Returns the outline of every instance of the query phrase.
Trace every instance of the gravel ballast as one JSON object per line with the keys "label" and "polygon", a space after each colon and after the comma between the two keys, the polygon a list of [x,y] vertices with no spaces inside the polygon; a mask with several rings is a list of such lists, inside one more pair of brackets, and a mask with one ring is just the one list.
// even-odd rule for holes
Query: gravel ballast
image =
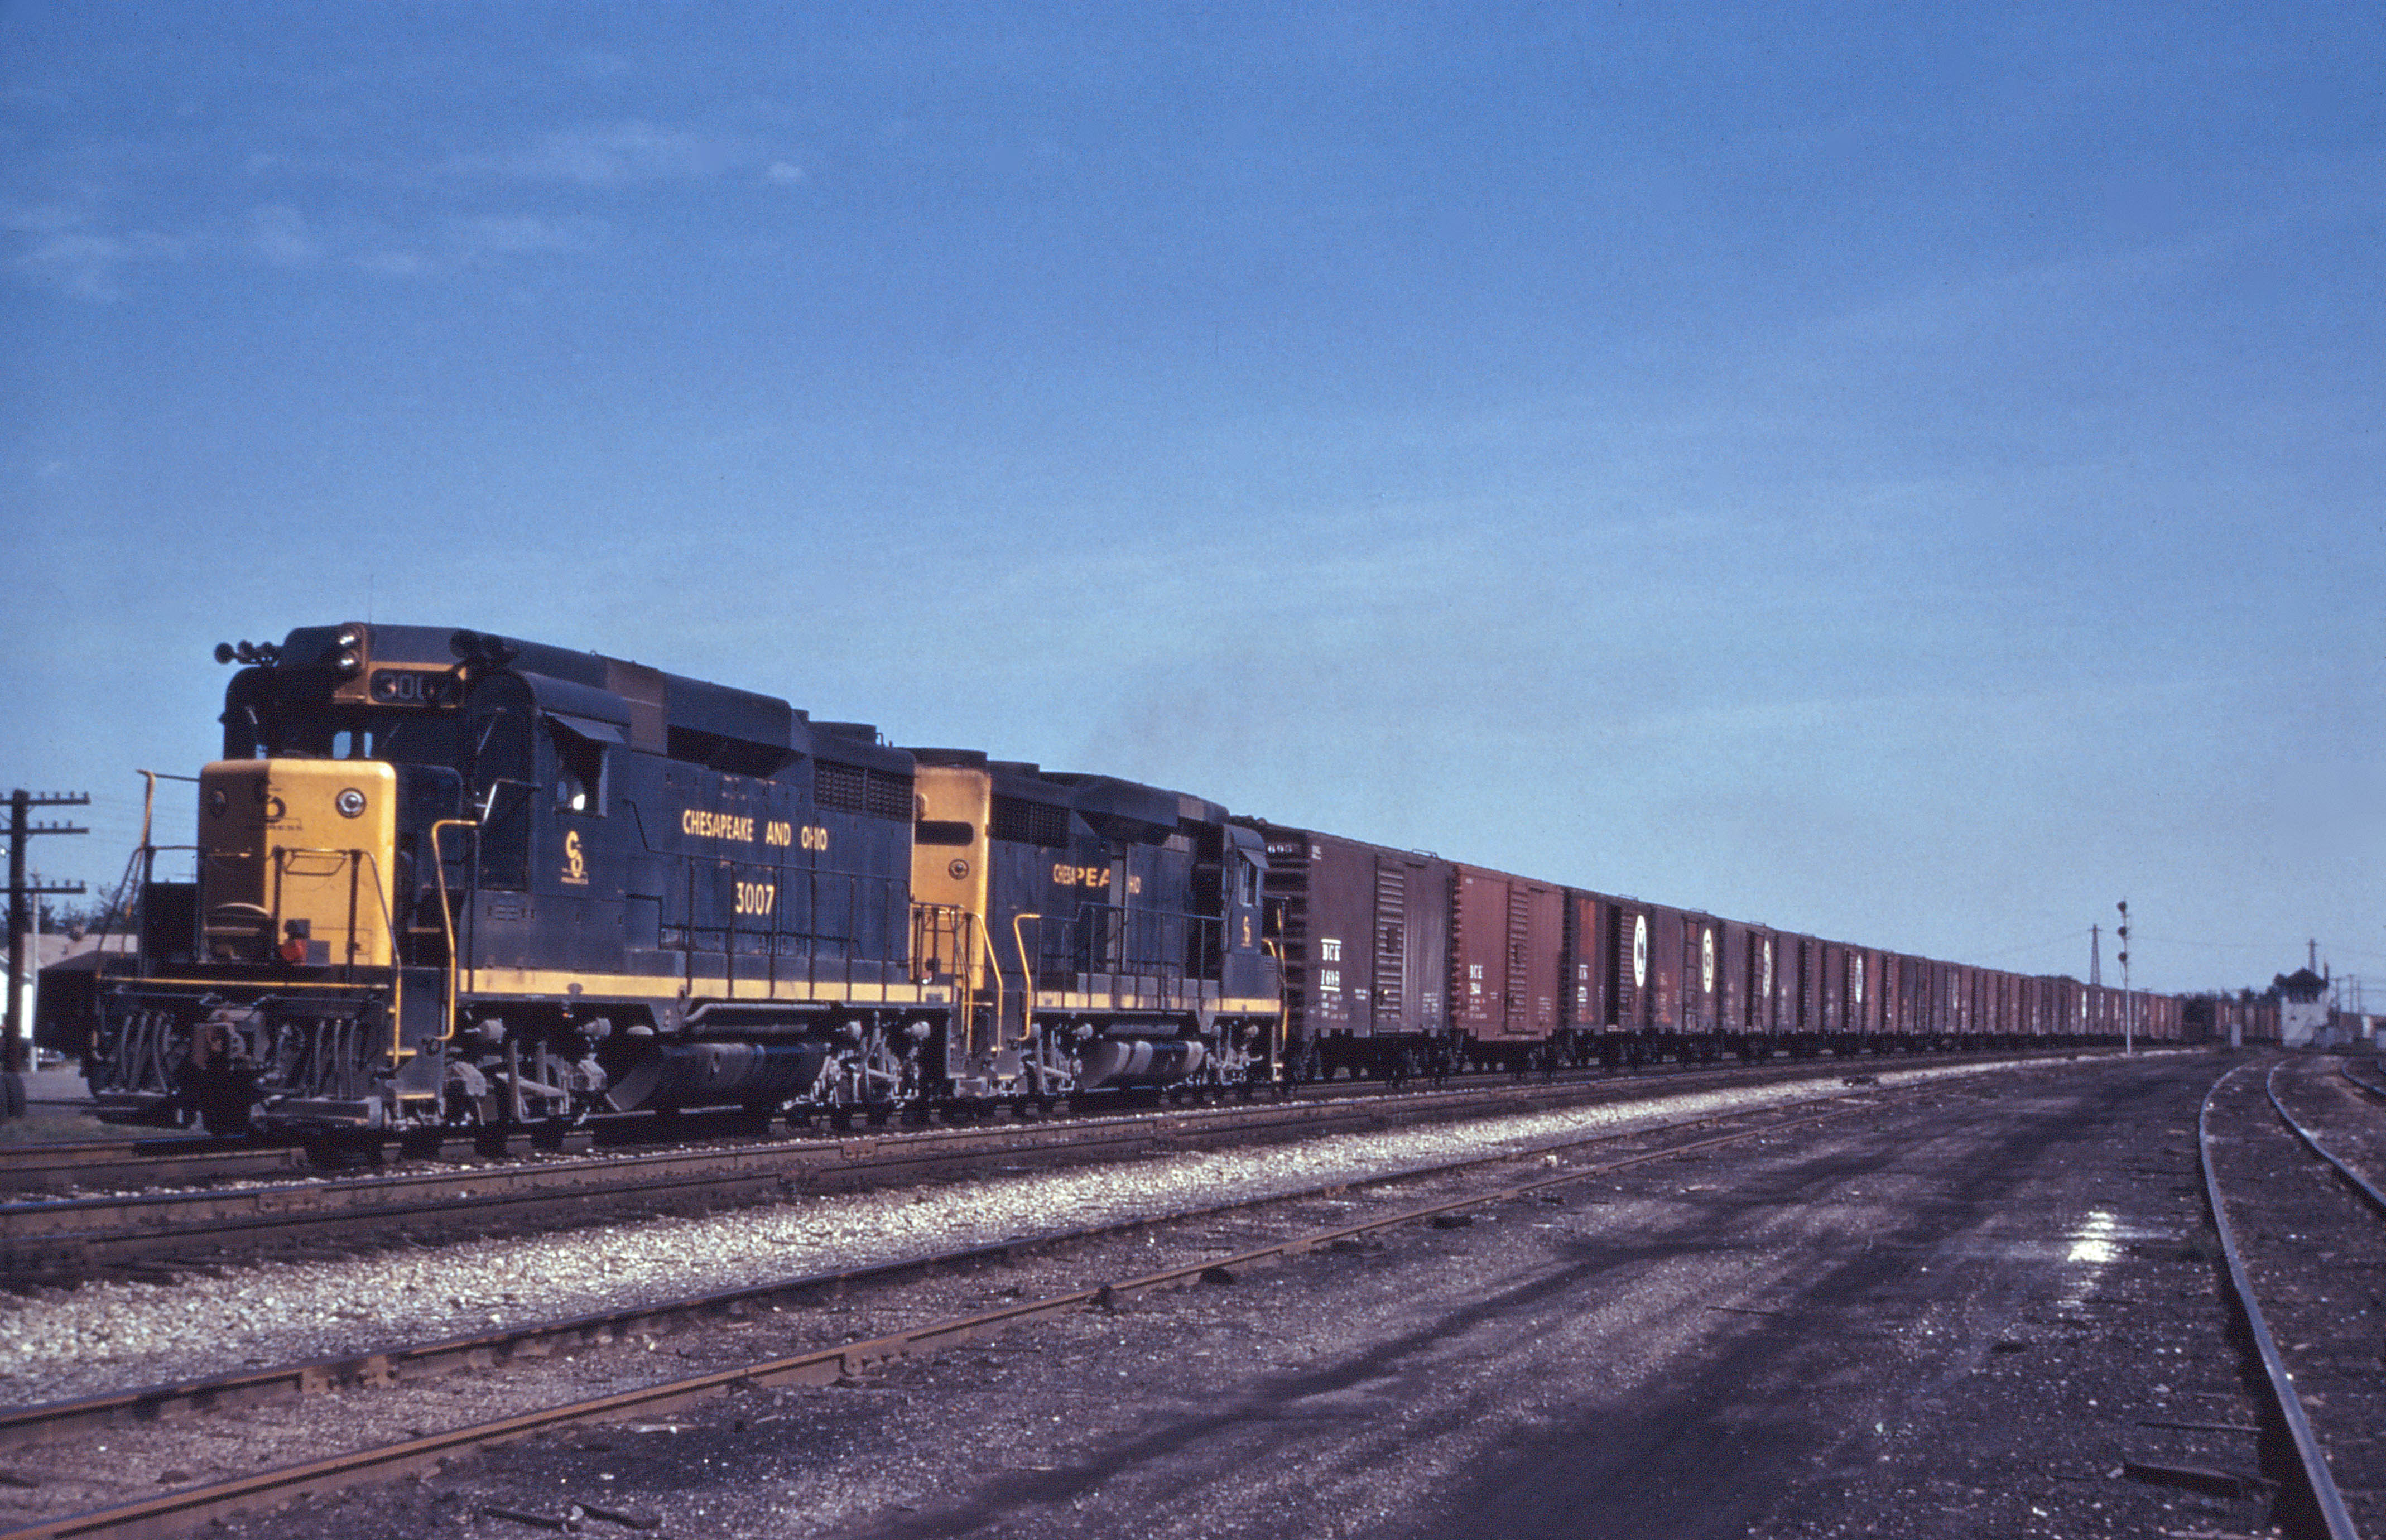
{"label": "gravel ballast", "polygon": [[[470,1333],[653,1303],[1205,1205],[1253,1199],[1475,1157],[1520,1152],[1596,1133],[1620,1133],[1715,1112],[1813,1099],[1823,1088],[1811,1083],[1655,1096],[1645,1101],[1478,1121],[1448,1127],[1331,1137],[1240,1153],[1181,1153],[1113,1167],[1044,1172],[867,1196],[815,1196],[697,1218],[666,1219],[310,1261],[268,1262],[187,1276],[173,1284],[112,1281],[14,1297],[0,1311],[0,1395],[16,1406],[82,1396],[267,1365],[366,1353]],[[1948,1066],[1879,1071],[1883,1088],[2003,1070],[2003,1066]]]}
{"label": "gravel ballast", "polygon": [[[680,1539],[1226,1536],[1557,1540],[1584,1534],[1823,1536],[2245,1536],[2276,1533],[2264,1497],[2183,1488],[2164,1468],[2258,1472],[2260,1440],[2201,1232],[2192,1122],[2216,1065],[2168,1057],[1953,1081],[1827,1122],[1639,1165],[1475,1210],[1464,1226],[1412,1225],[1189,1287],[1085,1308],[816,1386],[738,1389],[669,1417],[565,1429],[459,1459],[442,1470],[227,1525],[251,1540],[527,1535],[590,1504],[645,1518]],[[1364,1189],[1108,1242],[763,1316],[735,1330],[617,1345],[534,1371],[597,1390],[672,1355],[687,1373],[806,1334],[854,1334],[1148,1269],[1154,1251],[1221,1255],[1262,1227],[1286,1233],[1508,1180],[1503,1171]],[[509,1370],[324,1399],[316,1418],[364,1424],[416,1396],[415,1418],[473,1405],[499,1384],[530,1393]],[[215,1471],[201,1421],[136,1450],[107,1433],[116,1468]],[[221,1429],[236,1461],[262,1454],[259,1428]],[[70,1477],[41,1469],[42,1497],[61,1508]]]}

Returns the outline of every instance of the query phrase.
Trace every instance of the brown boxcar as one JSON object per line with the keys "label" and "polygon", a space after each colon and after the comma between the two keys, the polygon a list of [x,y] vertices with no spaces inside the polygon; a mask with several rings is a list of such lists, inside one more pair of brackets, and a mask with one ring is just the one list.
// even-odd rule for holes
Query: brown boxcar
{"label": "brown boxcar", "polygon": [[1572,1057],[1578,1062],[1598,1055],[1610,1025],[1609,1009],[1613,994],[1610,980],[1613,921],[1608,902],[1594,894],[1568,889],[1563,895],[1563,928],[1560,1022]]}
{"label": "brown boxcar", "polygon": [[1649,905],[1650,934],[1651,1013],[1647,1029],[1668,1040],[1682,1031],[1684,933],[1682,912],[1664,905]]}
{"label": "brown boxcar", "polygon": [[1684,911],[1679,917],[1682,936],[1681,998],[1680,1024],[1684,1033],[1714,1035],[1722,1031],[1722,960],[1719,948],[1718,922],[1707,916]]}
{"label": "brown boxcar", "polygon": [[1827,1040],[1838,1044],[1849,1033],[1847,1016],[1849,998],[1847,985],[1849,948],[1842,944],[1827,941],[1821,944],[1822,979],[1819,993],[1819,1030]]}
{"label": "brown boxcar", "polygon": [[1346,1070],[1355,1074],[1397,1073],[1420,1064],[1422,1045],[1439,1038],[1450,1024],[1448,995],[1451,862],[1319,833],[1247,820],[1266,840],[1269,866],[1265,893],[1276,908],[1287,997],[1288,1058],[1300,1078],[1315,1078]]}
{"label": "brown boxcar", "polygon": [[1737,921],[1720,920],[1714,922],[1717,983],[1717,1026],[1727,1043],[1745,1057],[1749,1054],[1749,1010],[1748,926]]}
{"label": "brown boxcar", "polygon": [[2052,980],[2053,1013],[2052,1024],[2054,1035],[2074,1042],[2084,1037],[2090,1030],[2088,1022],[2086,987],[2071,978],[2059,977]]}
{"label": "brown boxcar", "polygon": [[1740,964],[1746,982],[1743,1030],[1753,1039],[1760,1039],[1769,1045],[1776,1026],[1775,976],[1777,939],[1768,928],[1752,926],[1746,929],[1741,948],[1744,954]]}
{"label": "brown boxcar", "polygon": [[1455,866],[1450,903],[1450,993],[1452,1025],[1477,1045],[1476,1058],[1502,1062],[1522,1058],[1524,1051],[1546,1043],[1557,1033],[1563,931],[1563,894],[1556,886],[1460,863]]}
{"label": "brown boxcar", "polygon": [[[1719,1042],[1712,1027],[1686,1026],[1686,1022],[1714,1021],[1724,994],[1721,922],[1642,900],[1593,894],[1576,894],[1578,924],[1596,927],[1597,960],[1578,954],[1569,974],[1579,985],[1581,970],[1589,964],[1589,979],[1601,1004],[1576,1051],[1597,1054],[1609,1063],[1643,1062],[1672,1056],[1713,1057]],[[1710,934],[1717,950],[1711,983],[1706,958]]]}
{"label": "brown boxcar", "polygon": [[1639,1033],[1649,1030],[1653,1021],[1652,943],[1650,907],[1631,899],[1602,899],[1600,907],[1606,921],[1607,982],[1610,993],[1605,1025],[1618,1033]]}
{"label": "brown boxcar", "polygon": [[1849,1033],[1852,1045],[1869,1043],[1879,1036],[1877,983],[1878,976],[1878,955],[1868,948],[1854,946],[1849,948],[1846,989],[1849,1002]]}
{"label": "brown boxcar", "polygon": [[1803,998],[1803,956],[1805,938],[1788,933],[1776,933],[1773,971],[1773,1031],[1790,1044],[1794,1052],[1804,1027],[1801,1008]]}
{"label": "brown boxcar", "polygon": [[1824,944],[1818,937],[1802,936],[1799,940],[1797,1031],[1803,1041],[1810,1045],[1820,1041],[1825,1031],[1824,1004]]}

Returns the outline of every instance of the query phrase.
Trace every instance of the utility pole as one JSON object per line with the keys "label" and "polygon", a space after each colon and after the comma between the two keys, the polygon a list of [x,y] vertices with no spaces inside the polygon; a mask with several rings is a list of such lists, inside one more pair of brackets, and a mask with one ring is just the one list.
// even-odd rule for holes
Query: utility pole
{"label": "utility pole", "polygon": [[2092,986],[2101,986],[2101,957],[2100,952],[2101,926],[2091,924],[2091,949],[2089,984]]}
{"label": "utility pole", "polygon": [[2125,1058],[2133,1054],[2134,999],[2129,992],[2129,911],[2126,899],[2117,904],[2120,919],[2116,931],[2118,945],[2116,956],[2123,970],[2123,1012],[2125,1033]]}
{"label": "utility pole", "polygon": [[9,797],[8,975],[4,1039],[0,1037],[0,1071],[21,1073],[30,1067],[25,1004],[26,987],[36,967],[28,958],[28,933],[31,930],[31,898],[43,895],[80,895],[85,892],[83,884],[43,884],[27,881],[26,841],[34,834],[84,834],[88,829],[66,824],[30,824],[28,817],[31,808],[89,806],[89,794],[44,794],[38,796],[18,788]]}

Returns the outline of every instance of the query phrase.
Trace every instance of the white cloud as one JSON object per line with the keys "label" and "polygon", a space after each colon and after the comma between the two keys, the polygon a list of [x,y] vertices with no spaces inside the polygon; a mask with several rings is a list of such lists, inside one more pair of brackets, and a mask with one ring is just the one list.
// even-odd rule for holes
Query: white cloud
{"label": "white cloud", "polygon": [[584,251],[594,244],[606,228],[599,220],[559,219],[532,215],[495,215],[452,219],[415,240],[396,239],[394,232],[372,243],[362,243],[349,258],[358,269],[382,276],[403,279],[459,269],[490,259],[521,257],[538,254]]}
{"label": "white cloud", "polygon": [[382,276],[397,277],[413,277],[429,270],[433,264],[418,252],[387,248],[375,248],[359,254],[355,259],[357,266],[363,270]]}
{"label": "white cloud", "polygon": [[33,284],[103,304],[123,297],[122,273],[132,264],[182,259],[190,253],[189,242],[151,232],[112,232],[96,228],[89,211],[62,205],[13,206],[0,212],[0,230],[11,239],[6,265]]}
{"label": "white cloud", "polygon": [[324,257],[324,243],[311,232],[308,221],[299,210],[284,203],[253,208],[250,217],[252,248],[270,264],[283,267],[309,266]]}
{"label": "white cloud", "polygon": [[801,167],[784,160],[771,162],[765,172],[766,180],[779,185],[793,185],[805,181],[806,173]]}
{"label": "white cloud", "polygon": [[496,173],[533,181],[565,182],[591,187],[619,186],[657,182],[713,178],[743,156],[739,146],[729,141],[634,119],[617,124],[558,131],[544,134],[530,150],[508,157],[470,157],[457,163],[464,170]]}
{"label": "white cloud", "polygon": [[591,221],[549,219],[535,216],[499,216],[459,220],[454,230],[458,246],[468,253],[515,254],[533,252],[584,249],[595,226]]}

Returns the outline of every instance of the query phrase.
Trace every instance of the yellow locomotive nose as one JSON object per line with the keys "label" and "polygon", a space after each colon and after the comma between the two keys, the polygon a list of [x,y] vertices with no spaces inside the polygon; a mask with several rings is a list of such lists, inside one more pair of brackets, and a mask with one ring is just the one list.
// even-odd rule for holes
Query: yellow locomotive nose
{"label": "yellow locomotive nose", "polygon": [[198,833],[200,903],[206,957],[214,961],[298,965],[388,967],[394,962],[391,914],[396,821],[396,771],[381,760],[284,759],[220,761],[205,767],[200,779]]}

